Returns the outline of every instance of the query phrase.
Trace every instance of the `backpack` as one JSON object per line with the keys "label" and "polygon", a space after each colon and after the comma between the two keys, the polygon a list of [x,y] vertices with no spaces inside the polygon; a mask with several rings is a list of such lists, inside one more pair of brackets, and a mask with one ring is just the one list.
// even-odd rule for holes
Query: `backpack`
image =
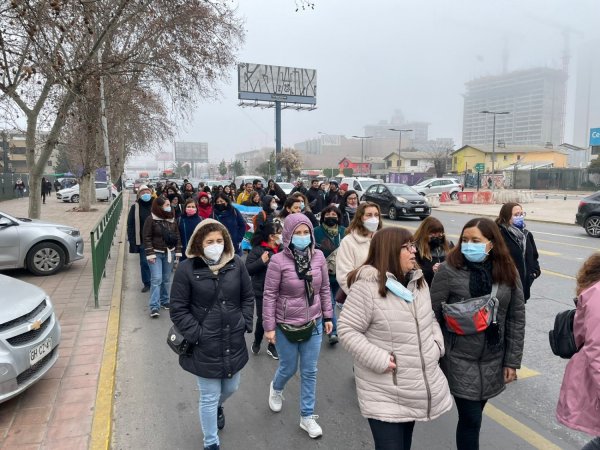
{"label": "backpack", "polygon": [[554,354],[564,359],[570,359],[573,355],[579,351],[575,341],[573,329],[574,318],[576,310],[574,309],[564,311],[560,312],[556,315],[553,329],[549,331],[549,340],[551,349]]}

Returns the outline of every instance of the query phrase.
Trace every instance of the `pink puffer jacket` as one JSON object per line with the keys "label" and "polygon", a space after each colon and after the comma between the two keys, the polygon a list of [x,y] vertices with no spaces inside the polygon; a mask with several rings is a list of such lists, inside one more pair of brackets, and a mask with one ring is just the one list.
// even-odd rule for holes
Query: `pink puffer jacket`
{"label": "pink puffer jacket", "polygon": [[[290,215],[285,219],[282,238],[284,250],[273,256],[268,266],[265,279],[263,301],[263,326],[266,332],[275,330],[277,323],[284,323],[294,325],[303,325],[310,321],[322,317],[332,319],[332,312],[329,281],[327,266],[323,253],[315,248],[315,241],[311,221],[303,214],[298,213]],[[312,284],[314,291],[314,303],[309,307],[304,281],[299,278],[296,272],[292,252],[289,248],[294,231],[301,224],[307,225],[310,229],[312,242],[310,248],[311,253]]]}
{"label": "pink puffer jacket", "polygon": [[558,421],[573,429],[585,432],[594,436],[600,436],[600,282],[598,282],[582,292],[579,297],[574,320],[574,335],[577,346],[583,345],[579,351],[568,362],[561,387],[556,414]]}

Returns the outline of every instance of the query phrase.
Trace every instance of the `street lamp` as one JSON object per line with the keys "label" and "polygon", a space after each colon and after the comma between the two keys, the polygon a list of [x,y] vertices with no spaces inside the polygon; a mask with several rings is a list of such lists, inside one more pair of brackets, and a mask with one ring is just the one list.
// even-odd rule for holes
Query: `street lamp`
{"label": "street lamp", "polygon": [[495,157],[496,125],[496,115],[506,115],[511,113],[508,111],[493,111],[485,110],[479,112],[482,114],[489,114],[493,115],[493,131],[492,154],[492,190],[493,192],[495,183],[493,179],[495,172]]}
{"label": "street lamp", "polygon": [[399,137],[398,160],[398,165],[399,171],[400,173],[401,157],[401,147],[402,133],[405,132],[411,132],[414,130],[412,129],[403,129],[389,128],[389,131],[397,132],[399,133]]}
{"label": "street lamp", "polygon": [[352,137],[357,139],[361,139],[361,158],[360,173],[361,177],[363,175],[362,170],[363,172],[364,156],[364,140],[372,138],[374,136],[359,136],[353,135]]}

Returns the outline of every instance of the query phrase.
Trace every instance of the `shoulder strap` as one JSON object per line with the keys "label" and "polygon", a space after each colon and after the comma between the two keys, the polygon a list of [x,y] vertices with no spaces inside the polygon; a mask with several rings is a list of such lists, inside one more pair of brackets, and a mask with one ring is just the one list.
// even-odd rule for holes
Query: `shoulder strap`
{"label": "shoulder strap", "polygon": [[491,296],[491,298],[496,298],[497,294],[498,288],[499,287],[497,283],[494,283],[492,287]]}

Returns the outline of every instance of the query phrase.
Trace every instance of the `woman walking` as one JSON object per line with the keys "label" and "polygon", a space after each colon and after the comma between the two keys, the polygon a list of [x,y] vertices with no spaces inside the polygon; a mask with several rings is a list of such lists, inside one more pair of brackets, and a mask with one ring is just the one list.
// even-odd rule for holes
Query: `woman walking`
{"label": "woman walking", "polygon": [[43,202],[45,205],[46,197],[48,195],[47,188],[47,182],[45,177],[42,177],[41,182],[41,195]]}
{"label": "woman walking", "polygon": [[[430,291],[433,309],[443,332],[446,352],[441,361],[441,366],[447,378],[457,406],[459,418],[456,433],[457,450],[478,450],[482,413],[487,400],[500,394],[508,384],[517,379],[516,369],[520,368],[523,351],[525,324],[525,309],[520,279],[496,224],[489,219],[475,218],[466,223],[461,233],[458,245],[448,255],[436,274]],[[443,304],[451,305],[465,300],[468,305],[480,304],[480,310],[492,321],[476,322],[472,315],[457,318],[456,312],[452,312]],[[482,297],[488,300],[484,305],[476,300]],[[444,308],[448,319],[444,319]]]}
{"label": "woman walking", "polygon": [[201,190],[198,195],[198,214],[201,218],[205,219],[211,217],[213,213],[213,207],[210,200],[209,194]]}
{"label": "woman walking", "polygon": [[242,216],[232,204],[228,197],[223,193],[216,195],[215,203],[212,214],[212,218],[220,222],[227,228],[233,243],[235,253],[240,257],[242,254],[241,243],[245,234],[247,225]]}
{"label": "woman walking", "polygon": [[197,376],[197,382],[200,395],[199,402],[200,421],[204,437],[204,450],[220,450],[218,430],[225,427],[223,404],[239,387],[242,369],[248,361],[248,354],[243,333],[252,332],[252,323],[254,299],[250,278],[243,263],[235,253],[229,233],[223,225],[212,219],[206,219],[201,222],[192,235],[186,251],[187,260],[183,261],[176,271],[171,294],[171,320],[183,336],[190,342],[195,344],[190,354],[180,356],[179,363],[183,369]]}
{"label": "woman walking", "polygon": [[340,204],[340,209],[342,213],[342,220],[341,224],[346,227],[351,223],[356,213],[359,203],[358,194],[353,190],[349,190],[343,195],[342,200]]}
{"label": "woman walking", "polygon": [[[189,241],[196,227],[203,219],[198,214],[197,204],[193,198],[188,198],[185,202],[183,211],[178,223],[179,227],[180,236],[182,244],[182,248],[186,249]],[[182,262],[186,257],[185,252],[181,258]]]}
{"label": "woman walking", "polygon": [[440,327],[431,312],[431,302],[428,288],[421,271],[416,266],[415,249],[410,232],[403,228],[391,227],[376,233],[371,243],[369,253],[364,265],[350,273],[348,280],[350,290],[338,322],[341,343],[353,355],[356,386],[361,413],[368,420],[372,432],[376,450],[407,450],[411,448],[413,429],[416,421],[427,421],[435,419],[452,408],[452,400],[447,381],[439,366],[439,359],[444,353],[444,341]]}
{"label": "woman walking", "polygon": [[600,253],[596,252],[586,260],[577,275],[576,288],[577,297],[576,310],[573,323],[573,331],[576,347],[580,350],[572,356],[567,365],[561,387],[556,414],[558,421],[570,428],[595,436],[593,440],[587,443],[581,450],[600,450],[600,299]]}
{"label": "woman walking", "polygon": [[338,250],[336,260],[336,279],[344,293],[348,294],[347,278],[350,272],[363,265],[367,257],[371,241],[375,232],[382,228],[382,223],[380,219],[380,210],[377,204],[370,202],[364,202],[358,207],[355,216],[346,231],[347,238],[343,239]]}
{"label": "woman walking", "polygon": [[414,238],[416,249],[416,260],[419,267],[422,271],[426,282],[430,287],[433,280],[434,275],[438,270],[441,264],[445,259],[451,248],[455,245],[446,239],[443,224],[436,218],[429,215],[420,225],[415,233]]}
{"label": "woman walking", "polygon": [[327,261],[332,305],[332,331],[328,336],[329,344],[334,345],[338,343],[337,328],[337,322],[335,314],[335,305],[336,307],[335,297],[339,289],[339,285],[336,279],[335,267],[336,251],[339,248],[341,241],[345,234],[346,229],[340,225],[341,217],[341,211],[334,205],[329,205],[322,210],[321,214],[320,225],[314,231],[316,247],[322,251]]}
{"label": "woman walking", "polygon": [[[256,305],[256,313],[257,317],[253,343],[251,347],[253,354],[258,354],[264,334],[263,321],[263,295],[265,279],[267,269],[272,257],[281,251],[282,237],[282,227],[280,223],[276,222],[267,222],[258,231],[254,233],[253,247],[246,259],[246,267],[252,279]],[[267,350],[267,354],[277,361],[279,358],[275,345],[268,342]]]}
{"label": "woman walking", "polygon": [[317,365],[322,339],[323,321],[327,335],[332,331],[332,315],[327,268],[323,253],[316,249],[312,225],[309,219],[302,214],[292,214],[285,219],[283,229],[283,250],[271,258],[265,280],[263,304],[263,325],[267,342],[275,344],[279,357],[279,365],[269,389],[269,408],[276,413],[282,410],[283,391],[287,383],[300,367],[301,396],[300,401],[300,427],[308,433],[311,438],[316,438],[322,435],[322,430],[316,421],[314,413],[316,398]]}
{"label": "woman walking", "polygon": [[181,257],[182,249],[178,226],[174,218],[174,214],[171,208],[169,200],[163,197],[158,197],[152,203],[150,216],[146,219],[143,229],[143,242],[150,269],[151,277],[150,297],[149,304],[151,318],[156,318],[160,315],[159,311],[160,307],[169,310],[169,295],[171,288],[173,266]]}
{"label": "woman walking", "polygon": [[539,257],[537,249],[532,233],[527,230],[525,224],[525,213],[520,205],[516,203],[505,203],[501,208],[496,223],[500,229],[501,234],[508,248],[511,257],[518,271],[522,284],[525,303],[530,297],[530,289],[533,281],[539,277],[541,273],[540,266],[538,261]]}

